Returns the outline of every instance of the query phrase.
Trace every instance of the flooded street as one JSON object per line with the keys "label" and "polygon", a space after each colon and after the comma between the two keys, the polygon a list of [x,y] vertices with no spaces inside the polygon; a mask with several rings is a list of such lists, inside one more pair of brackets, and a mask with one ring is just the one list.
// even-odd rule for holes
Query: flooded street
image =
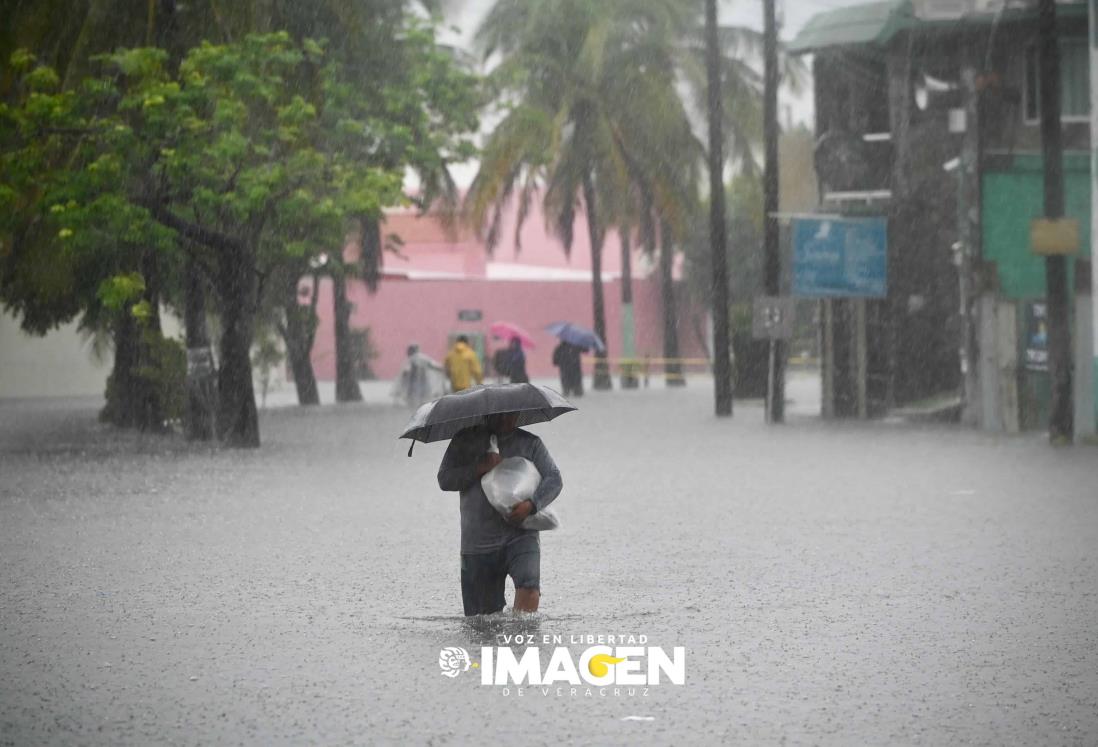
{"label": "flooded street", "polygon": [[[377,394],[367,406],[269,409],[261,417],[265,444],[257,451],[201,450],[178,441],[119,435],[96,424],[89,405],[0,404],[0,744],[262,743],[461,744],[493,741],[514,744],[854,744],[858,743],[1093,744],[1098,735],[1098,460],[1093,447],[1050,450],[1041,436],[995,438],[951,428],[888,423],[825,424],[794,412],[787,426],[767,429],[759,404],[740,404],[731,423],[711,417],[711,384],[700,378],[683,390],[653,389],[585,396],[577,413],[531,429],[542,437],[562,470],[561,530],[542,534],[542,613],[465,621],[459,591],[457,495],[440,493],[434,478],[445,444],[417,445],[411,459],[395,437],[409,416]],[[482,686],[476,671],[441,677],[439,649],[498,645],[510,635],[561,636],[578,658],[586,635],[644,635],[649,646],[686,647],[685,682],[614,693]],[[812,394],[812,380],[791,383],[792,396]]]}
{"label": "flooded street", "polygon": [[145,0],[18,0],[4,4],[0,48],[0,747],[195,745],[408,745],[497,747],[1098,745],[1098,0],[644,0]]}

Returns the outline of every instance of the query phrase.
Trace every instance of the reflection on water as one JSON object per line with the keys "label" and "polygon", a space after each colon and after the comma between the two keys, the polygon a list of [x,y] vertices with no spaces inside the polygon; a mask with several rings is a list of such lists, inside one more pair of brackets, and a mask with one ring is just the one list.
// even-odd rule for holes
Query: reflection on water
{"label": "reflection on water", "polygon": [[540,612],[528,613],[505,610],[498,613],[468,617],[462,616],[420,616],[398,617],[401,622],[395,626],[404,631],[418,624],[424,629],[439,634],[448,640],[461,641],[473,646],[496,645],[504,640],[513,640],[514,636],[538,636],[543,630],[558,622],[573,622],[583,618],[579,615],[549,615]]}
{"label": "reflection on water", "polygon": [[545,617],[542,613],[509,612],[505,611],[489,615],[480,615],[464,618],[461,627],[461,634],[471,645],[493,645],[508,639],[513,640],[513,636],[534,636],[540,634]]}
{"label": "reflection on water", "polygon": [[[557,614],[516,612],[506,609],[497,613],[467,617],[458,615],[397,616],[391,626],[405,634],[415,630],[428,634],[432,638],[477,646],[498,645],[522,636],[528,640],[545,632],[558,633],[564,628],[588,630],[602,629],[595,622],[580,614]],[[615,620],[619,625],[623,619],[643,618],[655,615],[651,610],[617,615]],[[576,624],[586,619],[589,625]]]}

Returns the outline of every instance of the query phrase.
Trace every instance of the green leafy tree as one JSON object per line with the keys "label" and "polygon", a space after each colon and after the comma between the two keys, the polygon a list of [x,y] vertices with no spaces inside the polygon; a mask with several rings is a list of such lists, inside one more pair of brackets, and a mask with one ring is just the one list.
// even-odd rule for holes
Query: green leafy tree
{"label": "green leafy tree", "polygon": [[[2,240],[9,248],[0,258],[0,301],[17,315],[27,310],[23,301],[32,300],[39,313],[22,315],[24,331],[43,335],[49,328],[79,316],[83,330],[98,340],[109,340],[114,356],[102,416],[116,425],[161,428],[163,421],[157,408],[144,405],[150,400],[142,386],[131,385],[146,380],[144,361],[166,345],[159,331],[159,306],[163,302],[183,309],[187,347],[202,348],[208,345],[204,296],[205,284],[192,262],[184,259],[182,271],[176,266],[180,253],[156,244],[134,247],[132,237],[115,243],[105,242],[100,253],[57,251],[36,227],[40,210],[35,201],[48,193],[40,188],[22,192],[20,211],[5,216]],[[95,56],[122,47],[155,44],[168,50],[173,71],[187,46],[197,43],[210,16],[202,0],[182,6],[171,0],[150,0],[137,4],[115,0],[80,0],[69,2],[13,0],[2,5],[5,22],[0,30],[0,58],[15,63],[0,67],[0,99],[18,108],[27,95],[24,67],[17,60],[36,62],[42,70],[37,74],[52,77],[67,90],[80,90],[88,74],[97,67]],[[78,280],[93,288],[105,275],[129,270],[142,275],[145,296],[117,309],[104,308],[94,292],[78,292],[73,287]],[[188,393],[185,427],[188,437],[209,438],[212,433],[211,397],[194,396],[213,387],[204,387]],[[37,156],[49,155],[41,164],[41,175],[56,163],[79,162],[84,141],[74,138],[59,138]],[[34,153],[18,138],[3,137],[0,148]],[[137,302],[152,311],[134,319],[128,315]],[[160,376],[155,378],[166,386],[172,377]],[[56,293],[58,287],[70,289],[64,296]],[[47,205],[57,211],[65,203]],[[54,108],[55,117],[65,109]]]}
{"label": "green leafy tree", "polygon": [[[342,65],[357,97],[376,122],[385,123],[370,160],[361,165],[392,169],[410,169],[417,174],[422,189],[411,199],[422,209],[434,208],[451,214],[457,201],[457,190],[447,169],[450,162],[467,160],[475,153],[468,134],[476,130],[476,79],[459,64],[459,55],[437,43],[434,29],[440,4],[432,0],[326,0],[304,3],[293,0],[247,0],[231,3],[207,0],[216,37],[229,42],[251,31],[288,30],[295,39],[327,38],[329,54]],[[372,293],[377,287],[384,245],[373,239],[380,232],[378,216],[362,215],[348,229],[350,235],[363,236],[361,251],[344,256],[341,244],[325,248],[327,259],[322,270],[332,280],[336,351],[336,401],[360,401],[351,322],[354,307],[347,294],[348,282],[362,279]],[[315,379],[308,356],[317,321],[314,305],[298,306],[293,281],[284,275],[282,312],[275,325],[281,328],[296,380],[306,382],[299,394],[302,403],[314,402]]]}
{"label": "green leafy tree", "polygon": [[[28,332],[40,334],[80,316],[83,329],[112,331],[116,361],[109,380],[104,419],[119,425],[158,429],[166,419],[163,394],[153,391],[152,377],[141,374],[150,371],[161,339],[159,313],[163,278],[172,271],[172,233],[148,220],[144,212],[125,198],[126,188],[119,178],[123,158],[106,156],[101,142],[121,137],[121,132],[93,121],[104,94],[92,85],[80,90],[62,90],[58,74],[24,51],[13,54],[9,66],[20,74],[0,112],[0,299]],[[141,282],[124,282],[134,276]]]}
{"label": "green leafy tree", "polygon": [[[259,438],[249,353],[264,282],[285,262],[309,255],[318,246],[339,246],[351,216],[379,216],[382,206],[401,201],[401,170],[366,166],[383,127],[362,106],[339,65],[327,59],[322,45],[308,40],[296,45],[286,33],[249,36],[231,45],[204,44],[188,52],[175,77],[166,70],[166,53],[153,49],[122,50],[102,60],[110,74],[90,80],[79,90],[29,98],[17,114],[24,118],[60,109],[76,120],[69,127],[27,128],[30,153],[55,139],[73,135],[84,143],[79,163],[70,161],[53,171],[60,192],[80,183],[86,173],[102,174],[104,183],[88,192],[90,206],[105,201],[116,209],[112,217],[131,233],[174,231],[209,275],[218,303],[221,321],[218,430],[223,440],[230,445],[256,446]],[[80,225],[60,230],[57,241],[75,237]],[[91,210],[76,199],[76,217]]]}
{"label": "green leafy tree", "polygon": [[[151,0],[138,6],[118,0],[84,0],[44,14],[45,3],[13,3],[0,36],[0,51],[29,47],[39,52],[41,76],[68,82],[67,89],[81,91],[84,78],[104,68],[96,53],[143,44],[155,44],[168,54],[156,74],[179,85],[179,91],[193,94],[196,86],[177,73],[184,54],[204,37],[237,44],[250,32],[286,28],[300,49],[308,38],[330,38],[323,64],[340,70],[326,79],[332,98],[316,110],[333,133],[355,118],[369,128],[370,148],[341,152],[316,138],[317,149],[364,170],[394,174],[410,166],[419,173],[424,188],[418,197],[422,204],[456,194],[446,168],[449,159],[467,160],[473,149],[462,134],[476,129],[473,95],[475,79],[455,66],[452,54],[435,44],[432,24],[409,2],[366,0],[301,3],[290,0],[244,2]],[[232,234],[223,211],[214,216],[202,189],[193,189],[186,179],[214,181],[211,172],[184,173],[186,151],[171,142],[175,135],[166,131],[151,132],[142,122],[141,137],[168,147],[139,163],[132,159],[122,170],[131,176],[145,169],[146,197],[156,194],[159,205],[135,204],[128,198],[145,186],[122,195],[123,203],[158,214],[155,223],[189,222],[168,274],[175,284],[148,283],[184,312],[188,348],[206,345],[204,291],[219,278],[219,266],[208,245],[195,239],[195,227]],[[282,232],[284,246],[294,254],[283,263],[263,264],[257,290],[277,290],[281,304],[258,300],[266,319],[278,308],[274,324],[283,334],[302,402],[318,401],[309,353],[316,326],[315,304],[298,305],[296,276],[309,269],[309,255],[324,250],[338,259],[330,266],[371,281],[377,277],[381,255],[364,254],[345,268],[338,251],[343,239],[325,247],[323,234],[291,214],[266,216]],[[20,304],[32,305],[58,323],[91,308],[84,318],[98,324],[113,323],[118,315],[96,311],[96,282],[112,272],[143,271],[142,261],[100,262],[59,271],[55,260],[47,273],[44,261],[64,259],[56,241],[33,247],[24,239],[17,273],[5,272],[0,281],[20,289],[22,297],[4,302],[18,314]],[[59,126],[49,152],[55,164],[79,163],[66,153],[92,135],[77,121],[64,134]],[[22,105],[12,91],[21,87],[26,71],[9,65],[0,81],[0,92],[17,111]],[[371,204],[356,216],[348,206],[346,231],[363,222],[377,224],[378,212]],[[69,276],[95,280],[87,292],[74,295],[61,278]],[[26,157],[28,148],[5,137],[2,150]],[[173,114],[181,103],[174,90],[159,107]],[[27,331],[45,331],[50,323],[25,316]],[[24,208],[43,194],[36,188],[19,192]],[[235,212],[241,205],[239,189],[225,195]],[[19,214],[37,220],[38,207]],[[123,85],[137,85],[131,69]],[[422,9],[436,11],[434,2],[421,2]],[[301,97],[315,106],[316,92]],[[47,129],[37,129],[38,147]],[[222,150],[206,161],[228,157]],[[156,265],[164,265],[165,252],[160,251]],[[303,76],[283,80],[297,86]],[[8,247],[18,242],[5,233]],[[272,160],[286,148],[271,151]],[[110,389],[124,395],[125,386]]]}

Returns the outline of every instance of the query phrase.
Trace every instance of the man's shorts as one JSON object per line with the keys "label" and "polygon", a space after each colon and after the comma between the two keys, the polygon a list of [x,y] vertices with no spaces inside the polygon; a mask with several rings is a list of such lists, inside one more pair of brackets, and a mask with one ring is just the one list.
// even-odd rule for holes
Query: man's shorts
{"label": "man's shorts", "polygon": [[516,588],[540,589],[540,546],[538,533],[530,533],[518,536],[506,545],[493,552],[461,555],[461,586],[464,612],[466,616],[499,612],[506,606],[504,594],[506,577],[510,575]]}

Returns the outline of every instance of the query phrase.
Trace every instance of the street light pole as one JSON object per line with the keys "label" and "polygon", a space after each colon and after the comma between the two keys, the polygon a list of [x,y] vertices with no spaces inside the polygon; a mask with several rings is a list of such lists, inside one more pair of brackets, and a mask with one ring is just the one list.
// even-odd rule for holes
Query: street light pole
{"label": "street light pole", "polygon": [[710,226],[714,341],[714,366],[715,412],[717,416],[731,416],[733,411],[729,329],[728,280],[721,117],[722,113],[720,63],[717,33],[717,13],[716,0],[706,0],[706,26],[705,30],[707,81],[707,100],[709,131]]}
{"label": "street light pole", "polygon": [[[1044,174],[1044,210],[1046,219],[1061,219],[1064,214],[1063,154],[1061,124],[1060,59],[1057,36],[1055,0],[1040,0],[1039,23],[1039,78],[1041,130]],[[1048,355],[1051,390],[1049,437],[1053,444],[1073,440],[1073,410],[1071,338],[1067,280],[1067,258],[1062,256],[1046,256],[1046,296],[1048,327]]]}
{"label": "street light pole", "polygon": [[[775,0],[764,0],[764,149],[765,153],[764,174],[764,230],[765,288],[767,296],[776,297],[780,295],[780,278],[779,231],[777,216],[779,208],[779,181],[777,101],[778,78],[777,55],[777,27],[775,13]],[[784,419],[784,346],[782,340],[771,340],[768,370],[767,423],[781,423]]]}

